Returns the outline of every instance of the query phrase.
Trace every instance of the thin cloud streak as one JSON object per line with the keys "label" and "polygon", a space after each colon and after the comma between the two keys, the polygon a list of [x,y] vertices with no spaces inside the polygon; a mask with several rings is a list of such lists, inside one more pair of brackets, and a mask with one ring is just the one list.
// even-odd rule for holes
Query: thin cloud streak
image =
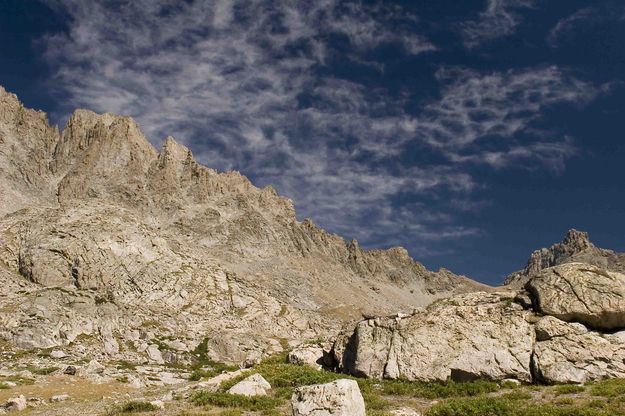
{"label": "thin cloud streak", "polygon": [[479,15],[477,20],[467,22],[461,25],[461,32],[465,48],[472,49],[497,39],[508,36],[514,33],[522,21],[521,9],[533,8],[536,4],[538,0],[487,0],[485,9]]}

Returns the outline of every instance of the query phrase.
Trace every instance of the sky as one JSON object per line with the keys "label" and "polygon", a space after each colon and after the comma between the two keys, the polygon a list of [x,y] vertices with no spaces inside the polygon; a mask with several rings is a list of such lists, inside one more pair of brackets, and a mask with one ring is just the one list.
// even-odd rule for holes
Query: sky
{"label": "sky", "polygon": [[625,252],[625,2],[612,0],[463,0],[361,1],[334,0],[302,1],[234,0],[1,0],[0,5],[0,85],[17,94],[26,106],[47,111],[52,122],[62,127],[75,107],[134,116],[150,141],[158,148],[169,134],[190,148],[200,162],[219,171],[239,170],[259,186],[271,185],[294,202],[299,219],[309,218],[322,227],[369,248],[405,246],[413,257],[431,269],[445,268],[490,284],[499,284],[505,275],[523,267],[532,250],[559,242],[570,227],[587,231],[598,246]]}

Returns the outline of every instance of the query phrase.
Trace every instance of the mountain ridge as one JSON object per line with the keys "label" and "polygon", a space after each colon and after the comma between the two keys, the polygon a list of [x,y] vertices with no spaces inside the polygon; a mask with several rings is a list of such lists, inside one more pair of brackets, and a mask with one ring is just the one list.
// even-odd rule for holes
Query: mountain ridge
{"label": "mountain ridge", "polygon": [[[280,339],[295,343],[322,335],[329,336],[361,315],[387,314],[420,306],[451,293],[471,291],[488,287],[443,269],[433,273],[411,258],[405,249],[366,250],[318,227],[311,220],[297,221],[292,201],[279,195],[272,187],[257,188],[239,172],[219,173],[196,162],[190,150],[168,137],[159,152],[149,143],[132,117],[76,110],[63,130],[50,126],[44,113],[25,108],[13,94],[0,89],[0,193],[4,202],[0,208],[0,247],[1,279],[7,292],[1,302],[11,314],[0,312],[7,328],[0,337],[21,347],[46,348],[61,344],[80,351],[79,335],[93,337],[105,347],[88,351],[119,359],[142,355],[161,337],[176,338],[187,346],[168,359],[189,359],[188,353],[206,337],[211,355],[220,360],[242,361],[283,349]],[[162,324],[145,339],[132,335],[154,317]],[[28,317],[43,307],[43,319],[35,322]],[[77,301],[92,303],[93,309],[76,308]],[[184,314],[169,313],[182,309]]]}

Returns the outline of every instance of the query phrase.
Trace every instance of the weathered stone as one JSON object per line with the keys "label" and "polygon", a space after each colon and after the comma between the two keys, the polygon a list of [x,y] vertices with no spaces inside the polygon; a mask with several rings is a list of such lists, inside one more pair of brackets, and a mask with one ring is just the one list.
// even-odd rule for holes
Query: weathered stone
{"label": "weathered stone", "polygon": [[163,401],[161,400],[152,400],[154,401],[150,401],[150,404],[154,406],[159,409],[164,409],[165,407],[165,405]]}
{"label": "weathered stone", "polygon": [[10,411],[21,411],[26,409],[27,407],[27,401],[24,395],[20,395],[20,396],[8,399],[5,405],[5,408]]}
{"label": "weathered stone", "polygon": [[296,389],[292,397],[291,402],[293,410],[293,416],[365,416],[365,404],[356,381],[345,379],[341,379],[330,383],[303,387]]}
{"label": "weathered stone", "polygon": [[325,364],[326,366],[325,359],[326,354],[322,346],[315,344],[303,344],[290,351],[287,357],[287,361],[292,364],[299,365],[306,365],[314,368],[321,369]]}
{"label": "weathered stone", "polygon": [[247,396],[249,397],[254,396],[262,396],[267,395],[268,391],[271,390],[271,385],[259,374],[253,374],[231,387],[228,391],[229,394],[235,394]]}
{"label": "weathered stone", "polygon": [[527,287],[535,299],[536,306],[541,313],[569,322],[580,322],[594,329],[609,330],[625,328],[625,274],[607,271],[594,266],[582,263],[568,263],[544,270],[541,274],[528,281]]}
{"label": "weathered stone", "polygon": [[51,402],[60,402],[64,401],[69,400],[70,396],[67,394],[61,394],[59,395],[53,395],[50,399]]}
{"label": "weathered stone", "polygon": [[91,360],[85,369],[86,374],[102,374],[106,368],[96,360]]}
{"label": "weathered stone", "polygon": [[74,366],[67,366],[64,371],[64,374],[69,375],[76,375],[77,371],[77,368]]}
{"label": "weathered stone", "polygon": [[149,345],[146,351],[150,360],[159,364],[163,364],[164,362],[161,352],[157,344],[151,344],[153,345]]}
{"label": "weathered stone", "polygon": [[584,383],[588,381],[609,378],[625,378],[625,344],[618,337],[604,336],[599,333],[586,330],[583,325],[561,321],[553,317],[545,317],[536,324],[537,342],[534,349],[533,366],[538,381],[550,383]]}
{"label": "weathered stone", "polygon": [[482,378],[496,380],[511,378],[531,382],[530,361],[534,339],[534,332],[528,320],[530,313],[514,302],[514,293],[477,293],[462,295],[439,301],[422,312],[400,320],[393,318],[378,318],[360,322],[345,349],[350,352],[354,362],[343,361],[344,368],[352,374],[379,378],[402,378],[427,381],[443,381],[450,380],[463,381]]}
{"label": "weathered stone", "polygon": [[67,355],[66,353],[60,350],[54,350],[50,352],[50,357],[56,359],[61,359],[66,357]]}

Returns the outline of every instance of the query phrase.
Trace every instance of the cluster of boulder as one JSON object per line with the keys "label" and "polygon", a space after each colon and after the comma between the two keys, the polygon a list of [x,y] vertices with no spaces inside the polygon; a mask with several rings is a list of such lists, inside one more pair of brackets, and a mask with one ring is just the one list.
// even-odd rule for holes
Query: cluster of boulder
{"label": "cluster of boulder", "polygon": [[333,353],[339,369],[357,376],[428,381],[465,381],[475,379],[505,380],[514,379],[523,382],[564,383],[581,383],[592,380],[625,376],[625,330],[625,291],[625,275],[582,263],[568,263],[546,269],[528,281],[523,291],[478,292],[454,296],[434,303],[409,315],[369,319],[359,322],[354,331],[342,334],[335,343]]}

